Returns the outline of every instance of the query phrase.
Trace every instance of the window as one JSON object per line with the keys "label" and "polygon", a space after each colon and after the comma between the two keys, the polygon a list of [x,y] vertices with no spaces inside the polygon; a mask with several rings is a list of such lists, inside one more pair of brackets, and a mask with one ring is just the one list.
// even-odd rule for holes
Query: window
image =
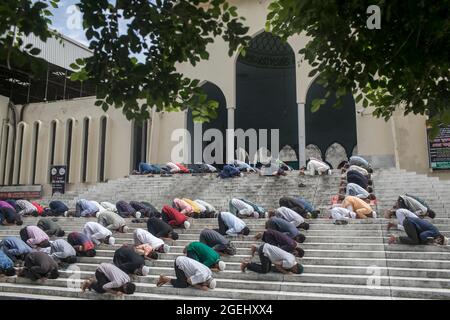
{"label": "window", "polygon": [[140,123],[134,122],[133,129],[133,168],[137,170],[140,162],[147,162],[147,153],[148,131],[148,121],[144,121]]}
{"label": "window", "polygon": [[20,177],[22,165],[23,145],[25,127],[23,123],[20,123],[18,127],[18,134],[17,149],[17,153],[18,155],[16,165],[17,163],[17,173],[15,181],[16,181],[16,184],[20,184]]}
{"label": "window", "polygon": [[7,169],[7,163],[8,147],[9,147],[8,143],[10,132],[10,126],[8,125],[5,126],[4,138],[3,142],[4,144],[2,149],[3,151],[3,158],[2,160],[4,165],[3,170],[3,175],[1,181],[3,185],[7,177],[7,173],[6,175]]}
{"label": "window", "polygon": [[66,128],[66,135],[65,154],[66,174],[66,182],[69,182],[70,170],[71,159],[72,151],[72,146],[73,126],[73,121],[74,120],[70,119],[67,121]]}
{"label": "window", "polygon": [[104,183],[105,179],[105,159],[106,147],[107,125],[107,117],[102,117],[100,121],[100,139],[99,160],[99,181]]}
{"label": "window", "polygon": [[32,185],[36,184],[36,177],[37,157],[37,153],[39,144],[39,138],[40,124],[39,122],[35,122],[33,126],[33,132],[32,153],[32,159],[31,163],[32,167],[32,176],[31,174],[32,180]]}
{"label": "window", "polygon": [[90,120],[89,118],[85,118],[83,124],[83,130],[82,159],[82,171],[81,182],[83,183],[87,181],[87,173],[88,155],[89,135],[89,130]]}
{"label": "window", "polygon": [[[56,139],[56,135],[57,123],[56,121],[52,121],[50,125],[50,130],[49,149],[49,167],[50,167],[55,164],[55,159]],[[51,180],[51,176],[49,171],[48,178],[49,183]]]}

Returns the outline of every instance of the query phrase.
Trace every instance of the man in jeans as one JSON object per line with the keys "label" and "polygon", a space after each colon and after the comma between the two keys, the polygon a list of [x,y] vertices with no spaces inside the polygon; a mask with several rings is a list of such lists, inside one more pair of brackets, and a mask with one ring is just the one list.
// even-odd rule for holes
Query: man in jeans
{"label": "man in jeans", "polygon": [[260,264],[244,261],[241,264],[241,271],[244,272],[248,269],[255,272],[260,273],[269,273],[272,269],[272,263],[275,267],[275,270],[281,273],[290,275],[295,274],[301,274],[303,271],[303,266],[297,263],[295,256],[289,253],[278,247],[272,245],[265,243],[257,247],[256,245],[252,245],[252,258],[257,250],[259,255],[260,260]]}
{"label": "man in jeans", "polygon": [[[90,201],[83,199],[81,199],[77,201],[76,206],[76,210],[74,214],[77,217],[93,217],[99,210],[97,206]],[[74,213],[69,212],[65,215],[71,215]]]}
{"label": "man in jeans", "polygon": [[448,238],[441,234],[437,228],[429,222],[425,220],[415,217],[410,216],[404,218],[403,225],[404,230],[408,236],[404,237],[390,236],[388,243],[391,244],[397,243],[415,245],[423,244],[448,245]]}

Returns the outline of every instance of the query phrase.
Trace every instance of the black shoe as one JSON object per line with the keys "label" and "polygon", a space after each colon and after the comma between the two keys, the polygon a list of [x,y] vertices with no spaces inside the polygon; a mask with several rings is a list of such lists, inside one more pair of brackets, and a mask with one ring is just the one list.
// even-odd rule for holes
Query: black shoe
{"label": "black shoe", "polygon": [[298,187],[300,188],[305,187],[306,187],[306,185],[302,183],[299,183]]}
{"label": "black shoe", "polygon": [[348,225],[348,221],[346,220],[337,220],[333,223],[336,225]]}
{"label": "black shoe", "polygon": [[311,212],[311,215],[313,219],[317,219],[320,213],[320,211],[318,210]]}

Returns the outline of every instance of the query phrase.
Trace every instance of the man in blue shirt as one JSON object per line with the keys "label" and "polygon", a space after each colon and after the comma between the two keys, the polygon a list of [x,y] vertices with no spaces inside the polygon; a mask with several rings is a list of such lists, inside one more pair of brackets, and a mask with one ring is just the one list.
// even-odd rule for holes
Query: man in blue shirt
{"label": "man in blue shirt", "polygon": [[15,261],[20,260],[24,260],[24,258],[28,253],[32,252],[32,249],[23,241],[19,238],[15,237],[6,237],[1,241],[0,242],[0,248],[9,258],[15,262]]}
{"label": "man in blue shirt", "polygon": [[277,217],[271,217],[266,223],[265,228],[268,229],[272,229],[280,232],[285,234],[297,242],[301,243],[304,242],[305,238],[295,226],[291,223],[281,218]]}
{"label": "man in blue shirt", "polygon": [[84,199],[81,199],[77,201],[76,205],[76,209],[75,216],[78,217],[94,217],[99,210],[97,206],[93,203],[89,201]]}
{"label": "man in blue shirt", "polygon": [[389,245],[398,242],[404,244],[409,244],[413,245],[424,244],[448,245],[448,238],[441,234],[436,227],[426,220],[421,219],[417,217],[406,217],[403,222],[403,226],[408,237],[397,237],[393,235],[389,238]]}
{"label": "man in blue shirt", "polygon": [[2,251],[0,251],[0,274],[3,274],[7,276],[12,276],[16,275],[16,270],[15,270],[13,261]]}
{"label": "man in blue shirt", "polygon": [[63,216],[67,211],[68,213],[69,209],[62,201],[54,200],[56,201],[52,201],[49,203],[49,207],[50,208],[46,209],[46,214],[49,216]]}

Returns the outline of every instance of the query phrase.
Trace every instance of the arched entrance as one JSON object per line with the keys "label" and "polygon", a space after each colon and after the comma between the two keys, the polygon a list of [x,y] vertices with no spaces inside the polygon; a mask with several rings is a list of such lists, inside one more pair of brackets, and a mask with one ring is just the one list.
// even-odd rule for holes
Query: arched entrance
{"label": "arched entrance", "polygon": [[[195,126],[191,109],[189,109],[187,116],[187,130],[189,131],[191,139],[190,148],[190,155],[189,159],[190,163],[195,163],[197,160],[202,162],[207,161],[199,155],[195,158],[195,141],[201,141],[202,146],[201,149],[202,155],[206,146],[210,144],[213,141],[203,141],[203,134],[210,129],[215,129],[221,132],[223,139],[223,151],[222,155],[223,160],[218,163],[211,163],[220,166],[225,162],[226,152],[225,154],[226,146],[225,141],[227,125],[227,118],[226,99],[221,89],[216,85],[210,82],[205,82],[201,87],[204,92],[207,96],[207,100],[212,100],[218,102],[217,117],[207,122],[201,123],[201,137],[195,136]],[[199,157],[202,159],[197,159]]]}
{"label": "arched entrance", "polygon": [[[295,55],[293,50],[288,43],[284,42],[279,38],[268,32],[264,32],[254,37],[244,55],[239,56],[236,65],[236,97],[235,128],[244,130],[253,129],[279,129],[279,150],[294,150],[297,160],[299,153],[298,126],[298,109],[296,95],[296,82]],[[268,133],[267,146],[271,152],[270,132]],[[297,165],[291,154],[288,161],[292,165]],[[246,152],[250,148],[246,146]]]}
{"label": "arched entrance", "polygon": [[[313,145],[317,147],[320,151],[324,160],[328,157],[332,158],[331,162],[335,163],[341,160],[345,160],[351,156],[354,148],[357,144],[356,117],[355,102],[351,94],[344,95],[342,105],[340,109],[332,107],[336,101],[336,97],[335,93],[330,94],[328,99],[325,98],[327,90],[315,81],[311,86],[307,93],[305,113],[306,146]],[[326,99],[326,103],[315,113],[311,112],[312,102],[316,99]],[[335,154],[337,149],[339,154]]]}
{"label": "arched entrance", "polygon": [[132,169],[137,170],[139,169],[139,162],[147,162],[147,149],[148,141],[149,121],[136,122],[134,121],[132,125]]}

